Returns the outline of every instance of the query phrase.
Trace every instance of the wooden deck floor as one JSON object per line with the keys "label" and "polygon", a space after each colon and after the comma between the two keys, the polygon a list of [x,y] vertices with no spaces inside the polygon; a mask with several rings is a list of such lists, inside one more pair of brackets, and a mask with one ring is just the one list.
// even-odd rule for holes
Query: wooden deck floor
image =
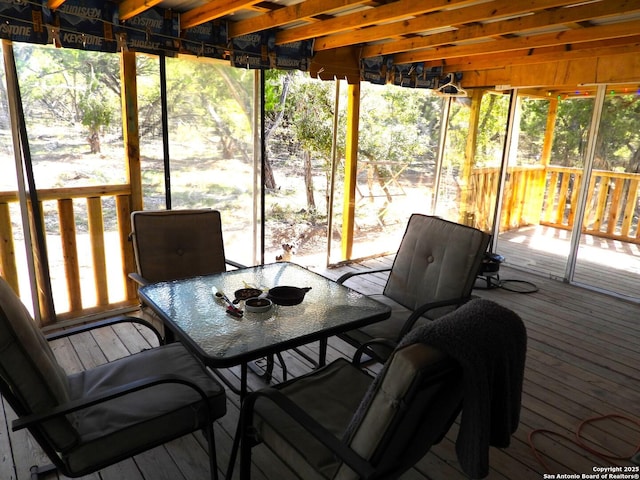
{"label": "wooden deck floor", "polygon": [[[613,418],[584,426],[584,436],[593,447],[628,458],[640,442],[640,382],[638,376],[640,361],[640,309],[638,305],[554,281],[544,277],[527,274],[506,267],[500,272],[503,279],[527,280],[536,284],[538,291],[532,294],[519,294],[504,289],[474,290],[477,295],[492,299],[513,309],[522,316],[528,330],[528,350],[521,422],[510,447],[504,450],[492,449],[490,480],[540,480],[544,473],[567,473],[592,474],[594,467],[617,464],[630,465],[628,461],[608,461],[589,453],[570,439],[584,421],[595,416],[614,414],[635,419],[635,424],[628,420]],[[196,433],[85,478],[95,480],[196,480],[208,478],[207,460],[201,435]],[[53,343],[54,350],[64,367],[73,371],[108,361],[148,347],[153,340],[145,332],[129,326],[119,326]],[[13,414],[3,402],[3,420],[0,424],[0,480],[29,479],[29,466],[45,461],[28,434],[9,432]],[[449,435],[402,478],[406,480],[420,479],[445,480],[466,478],[459,468],[454,449],[456,425]],[[219,466],[222,471],[226,467],[238,413],[238,397],[228,394],[228,414],[215,425]],[[258,448],[254,455],[254,478],[286,480],[295,477],[266,450]],[[385,281],[382,273],[349,285],[366,293],[380,290]],[[323,272],[335,278],[346,270],[368,268],[390,263],[388,258]],[[548,465],[548,471],[536,459],[527,438],[539,428],[555,433],[534,437],[537,450]],[[295,374],[309,370],[310,366],[293,354],[286,356],[288,366]],[[351,349],[337,340],[331,340],[329,356],[350,355]],[[261,386],[256,377],[250,376],[254,388]],[[60,478],[55,473],[46,479]]]}
{"label": "wooden deck floor", "polygon": [[[577,283],[618,294],[640,302],[640,245],[585,234],[581,236],[573,281]],[[497,252],[505,256],[507,264],[553,278],[563,279],[570,250],[570,231],[540,225],[523,227],[500,234]]]}

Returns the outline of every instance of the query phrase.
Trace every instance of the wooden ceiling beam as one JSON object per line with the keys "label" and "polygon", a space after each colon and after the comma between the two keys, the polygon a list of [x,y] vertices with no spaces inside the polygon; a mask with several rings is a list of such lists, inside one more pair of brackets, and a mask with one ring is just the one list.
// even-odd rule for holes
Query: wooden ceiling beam
{"label": "wooden ceiling beam", "polygon": [[363,47],[362,57],[370,57],[408,51],[457,43],[463,41],[483,39],[558,25],[572,24],[586,19],[640,11],[640,3],[632,4],[626,0],[607,0],[609,1],[597,4],[587,4],[570,8],[562,8],[541,11],[534,14],[504,21],[481,24],[476,24],[460,28],[454,31],[430,35],[426,37],[419,36],[394,42]]}
{"label": "wooden ceiling beam", "polygon": [[279,8],[283,8],[283,6],[265,1],[262,1],[258,3],[247,7],[254,11],[261,12],[267,12],[279,9]]}
{"label": "wooden ceiling beam", "polygon": [[125,0],[118,5],[119,11],[119,20],[125,21],[161,3],[161,0]]}
{"label": "wooden ceiling beam", "polygon": [[399,0],[381,6],[331,18],[327,20],[299,27],[279,31],[276,35],[276,44],[284,44],[350,30],[380,23],[396,21],[409,18],[413,16],[435,11],[455,5],[460,7],[478,0],[432,0],[428,2],[411,0]]}
{"label": "wooden ceiling beam", "polygon": [[[565,85],[569,74],[573,80],[580,77],[582,83],[599,81],[609,83],[635,81],[640,83],[640,35],[632,37],[579,44],[572,50],[567,50],[562,46],[507,52],[501,54],[455,58],[444,61],[425,62],[425,67],[443,67],[445,73],[452,72],[463,72],[462,85],[465,89],[476,88],[493,88],[497,85],[534,87],[544,85]],[[324,80],[331,80],[335,78],[345,78],[351,82],[359,81],[359,49],[355,47],[345,47],[331,51],[327,50],[317,53],[311,62],[309,70],[310,76]],[[586,68],[585,72],[570,72],[577,65]],[[556,77],[549,79],[549,72],[556,72]],[[594,72],[600,72],[596,78]]]}
{"label": "wooden ceiling beam", "polygon": [[66,0],[48,0],[47,5],[50,9],[54,10],[60,7],[65,1]]}
{"label": "wooden ceiling beam", "polygon": [[181,30],[193,27],[209,21],[217,19],[226,15],[232,14],[240,10],[249,8],[261,2],[261,0],[214,0],[203,5],[187,11],[180,15]]}
{"label": "wooden ceiling beam", "polygon": [[[454,58],[443,60],[425,62],[425,67],[443,67],[446,72],[463,72],[463,87],[467,86],[465,82],[470,78],[464,72],[473,72],[508,68],[513,66],[534,65],[557,61],[567,61],[584,58],[595,58],[640,52],[640,34],[632,37],[617,38],[601,41],[588,42],[577,44],[568,50],[564,45],[534,49],[535,50],[525,49],[494,54]],[[533,68],[531,74],[536,74]]]}
{"label": "wooden ceiling beam", "polygon": [[349,6],[360,5],[368,2],[370,0],[308,0],[290,6],[280,8],[258,16],[229,24],[229,36],[231,38],[271,28],[278,27],[290,23],[311,18],[318,15],[331,13]]}
{"label": "wooden ceiling beam", "polygon": [[[515,2],[511,0],[499,0],[488,3],[472,5],[467,7],[424,14],[418,17],[400,22],[376,26],[329,36],[324,36],[317,39],[314,46],[315,51],[325,50],[350,45],[354,45],[404,35],[416,34],[422,32],[471,23],[482,22],[491,19],[527,13],[539,10],[564,6],[573,2],[575,0],[539,0],[535,2]],[[411,42],[414,38],[418,40],[424,37],[419,36],[404,40],[366,47],[371,52],[365,56],[373,56],[386,53],[372,53],[377,49],[385,48],[392,51],[397,44],[399,49],[389,53],[394,53],[405,50],[399,46]]]}
{"label": "wooden ceiling beam", "polygon": [[592,41],[634,36],[640,32],[640,20],[595,26],[578,30],[568,30],[546,34],[522,36],[501,40],[476,43],[469,45],[436,47],[431,49],[411,51],[394,55],[394,63],[397,64],[443,60],[456,57],[482,55],[492,53],[494,54],[525,49],[531,49],[563,45],[568,49],[572,49],[572,44]]}
{"label": "wooden ceiling beam", "polygon": [[591,52],[584,51],[582,55],[564,59],[550,57],[549,61],[537,64],[534,69],[531,64],[517,64],[472,71],[463,75],[463,87],[468,90],[474,88],[492,88],[499,85],[501,89],[509,89],[515,87],[543,87],[547,89],[560,85],[573,85],[574,89],[584,91],[585,87],[580,85],[591,84],[619,84],[626,83],[632,86],[639,82],[638,72],[640,67],[639,49],[619,48],[615,52],[604,49],[599,50],[595,49]]}
{"label": "wooden ceiling beam", "polygon": [[314,78],[318,78],[322,80],[346,79],[348,83],[356,83],[360,81],[359,54],[358,49],[353,47],[346,47],[332,51],[318,52],[311,61],[309,69],[309,75]]}

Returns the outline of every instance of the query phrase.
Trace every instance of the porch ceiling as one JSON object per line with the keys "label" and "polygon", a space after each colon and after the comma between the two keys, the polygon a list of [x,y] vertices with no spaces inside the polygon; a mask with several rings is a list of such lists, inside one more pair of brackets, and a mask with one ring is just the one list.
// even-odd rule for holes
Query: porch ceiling
{"label": "porch ceiling", "polygon": [[[150,8],[158,7],[180,12],[180,31],[214,20],[227,20],[229,38],[270,30],[275,33],[275,44],[280,45],[303,40],[313,40],[313,55],[309,68],[310,75],[325,79],[344,78],[356,83],[361,77],[361,63],[363,59],[385,56],[397,67],[408,64],[443,68],[443,73],[462,72],[462,88],[496,88],[556,86],[555,91],[575,92],[575,86],[599,83],[620,83],[636,88],[640,78],[640,0],[271,0],[117,0],[120,20],[130,19]],[[49,6],[56,9],[66,0],[49,0]]]}
{"label": "porch ceiling", "polygon": [[[181,30],[215,19],[228,19],[230,38],[274,28],[276,45],[312,38],[314,56],[309,73],[320,78],[346,77],[355,81],[360,77],[359,63],[362,58],[390,55],[395,65],[421,63],[426,67],[442,66],[445,72],[463,72],[462,87],[488,86],[497,87],[550,85],[568,86],[567,92],[575,91],[574,85],[611,81],[606,78],[579,77],[574,70],[580,59],[592,65],[595,60],[631,54],[629,58],[636,58],[640,48],[640,1],[636,0],[468,0],[224,0],[123,0],[119,5],[121,19],[155,5],[181,12]],[[618,82],[640,82],[640,65],[628,65],[628,72],[615,67]],[[555,65],[553,82],[539,78],[550,65]],[[572,73],[562,72],[558,62]],[[505,79],[503,86],[496,83],[499,78]]]}

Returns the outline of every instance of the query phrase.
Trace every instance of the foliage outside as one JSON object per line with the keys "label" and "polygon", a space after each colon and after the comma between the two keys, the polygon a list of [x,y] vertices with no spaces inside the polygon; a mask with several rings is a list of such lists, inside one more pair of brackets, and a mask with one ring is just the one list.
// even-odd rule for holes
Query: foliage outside
{"label": "foliage outside", "polygon": [[[252,231],[254,196],[262,186],[253,182],[265,173],[266,261],[272,261],[286,243],[294,245],[300,257],[323,255],[329,245],[326,236],[330,206],[334,223],[333,252],[337,251],[341,237],[347,97],[346,86],[341,83],[337,113],[336,178],[331,179],[333,131],[336,105],[336,83],[313,80],[300,71],[267,71],[265,81],[265,124],[267,169],[256,176],[254,150],[254,72],[200,59],[167,58],[168,129],[172,208],[212,207],[222,211],[229,257],[247,262]],[[50,188],[127,183],[120,117],[120,64],[118,55],[18,44],[14,47],[37,187]],[[356,257],[394,250],[411,212],[431,213],[444,99],[430,95],[428,91],[363,83],[361,89],[359,152],[356,199]],[[165,208],[165,193],[160,96],[160,60],[140,54],[137,58],[139,116],[145,208]],[[640,171],[640,96],[618,92],[607,96],[598,138],[596,168],[633,173]],[[457,220],[461,188],[460,177],[465,160],[469,117],[468,103],[453,102],[448,119],[445,153],[436,213]],[[551,164],[582,167],[594,99],[578,98],[559,102]],[[481,107],[473,167],[498,167],[501,159],[508,107],[508,95],[485,94]],[[537,165],[540,160],[549,103],[546,99],[523,99],[516,158],[517,165]],[[1,119],[3,129],[2,162],[11,165],[11,151],[8,112],[4,102]],[[79,233],[87,231],[86,207],[80,202],[74,205]],[[57,232],[56,205],[44,205],[48,232]],[[106,202],[104,212],[107,231],[115,227],[114,206]],[[15,182],[5,178],[2,189],[15,189]],[[332,181],[335,186],[333,205],[329,204]]]}

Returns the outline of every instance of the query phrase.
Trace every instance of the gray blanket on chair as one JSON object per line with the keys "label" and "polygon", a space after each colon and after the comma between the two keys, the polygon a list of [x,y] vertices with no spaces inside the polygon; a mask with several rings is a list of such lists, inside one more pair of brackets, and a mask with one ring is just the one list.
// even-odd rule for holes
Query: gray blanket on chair
{"label": "gray blanket on chair", "polygon": [[424,343],[440,349],[458,361],[463,370],[464,394],[460,426],[456,443],[456,450],[462,469],[470,478],[483,478],[489,474],[489,446],[508,447],[511,435],[518,429],[527,340],[525,327],[519,316],[512,311],[489,300],[475,299],[449,314],[408,333],[398,347],[414,343]]}

